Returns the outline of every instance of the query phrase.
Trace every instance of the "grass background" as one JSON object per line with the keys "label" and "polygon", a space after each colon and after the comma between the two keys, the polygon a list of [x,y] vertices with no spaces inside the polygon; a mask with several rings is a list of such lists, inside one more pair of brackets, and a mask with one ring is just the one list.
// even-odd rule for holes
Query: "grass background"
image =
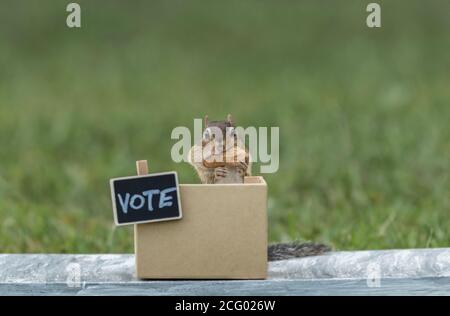
{"label": "grass background", "polygon": [[189,165],[173,163],[170,158],[171,130],[180,125],[192,128],[193,120],[209,113],[211,118],[221,118],[231,111],[240,126],[280,126],[280,168],[277,174],[266,175],[270,190],[269,207],[270,241],[298,239],[326,242],[336,249],[369,249],[450,246],[450,181],[449,177],[450,157],[450,2],[445,0],[421,1],[382,1],[382,29],[368,29],[365,24],[367,1],[77,1],[82,6],[82,29],[70,29],[65,26],[65,1],[1,0],[0,9],[0,252],[131,252],[133,248],[132,228],[113,228],[108,178],[135,174],[136,159],[148,159],[151,171],[177,170],[182,183],[198,182]]}

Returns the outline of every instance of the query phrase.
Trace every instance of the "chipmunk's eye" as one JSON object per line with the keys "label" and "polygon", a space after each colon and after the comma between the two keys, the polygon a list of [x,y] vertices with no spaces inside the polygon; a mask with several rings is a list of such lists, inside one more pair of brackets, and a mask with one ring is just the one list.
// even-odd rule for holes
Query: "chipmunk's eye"
{"label": "chipmunk's eye", "polygon": [[231,137],[235,137],[236,136],[236,132],[234,127],[231,127],[227,128],[228,135]]}
{"label": "chipmunk's eye", "polygon": [[209,140],[211,137],[211,132],[209,128],[207,128],[203,133],[203,139]]}

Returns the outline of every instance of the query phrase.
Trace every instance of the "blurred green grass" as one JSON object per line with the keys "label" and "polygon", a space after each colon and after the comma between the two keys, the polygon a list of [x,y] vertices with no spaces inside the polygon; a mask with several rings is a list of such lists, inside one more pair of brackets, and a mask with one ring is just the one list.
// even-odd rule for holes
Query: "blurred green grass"
{"label": "blurred green grass", "polygon": [[298,239],[327,242],[337,249],[369,249],[450,246],[450,206],[450,103],[450,36],[450,1],[382,1],[382,29],[370,29],[365,26],[366,1],[132,1],[77,1],[82,6],[82,29],[68,29],[65,25],[65,2],[6,0],[0,3],[0,197],[0,252],[131,252],[133,248],[132,229],[114,228],[110,203],[108,178],[135,174],[134,160],[148,158],[151,170],[178,170],[182,183],[197,182],[196,176],[188,164],[174,164],[170,159],[171,129],[178,125],[192,127],[192,119],[208,114],[213,118],[222,118],[230,111],[241,126],[280,126],[280,168],[277,174],[265,175],[269,185],[270,241]]}

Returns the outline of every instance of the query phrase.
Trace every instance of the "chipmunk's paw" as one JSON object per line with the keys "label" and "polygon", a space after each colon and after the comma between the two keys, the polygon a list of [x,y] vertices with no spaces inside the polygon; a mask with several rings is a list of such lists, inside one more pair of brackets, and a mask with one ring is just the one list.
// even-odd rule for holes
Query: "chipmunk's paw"
{"label": "chipmunk's paw", "polygon": [[214,174],[215,178],[218,179],[225,178],[227,176],[228,172],[227,168],[225,167],[217,167],[216,169],[215,167]]}
{"label": "chipmunk's paw", "polygon": [[248,167],[248,163],[244,162],[245,161],[241,161],[237,163],[236,168],[241,172],[245,173],[247,171]]}

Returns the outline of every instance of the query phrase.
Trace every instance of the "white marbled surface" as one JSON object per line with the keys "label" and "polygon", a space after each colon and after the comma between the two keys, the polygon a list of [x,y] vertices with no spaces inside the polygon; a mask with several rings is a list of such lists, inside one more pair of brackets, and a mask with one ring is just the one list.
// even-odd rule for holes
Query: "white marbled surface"
{"label": "white marbled surface", "polygon": [[144,281],[135,279],[134,266],[134,255],[110,254],[78,255],[52,254],[0,254],[0,295],[20,295],[24,294],[43,295],[104,295],[108,294],[119,295],[361,295],[404,295],[415,294],[450,295],[450,248],[430,249],[333,252],[326,255],[279,261],[269,263],[269,276],[267,280],[237,280],[231,281],[221,280],[199,281],[177,280]]}
{"label": "white marbled surface", "polygon": [[327,278],[338,279],[364,279],[378,274],[382,278],[413,278],[436,277],[450,277],[450,248],[435,248],[433,249],[415,249],[393,250],[361,251],[353,251],[333,252],[320,256],[311,257],[272,262],[269,269],[270,278],[297,279],[322,279]]}

